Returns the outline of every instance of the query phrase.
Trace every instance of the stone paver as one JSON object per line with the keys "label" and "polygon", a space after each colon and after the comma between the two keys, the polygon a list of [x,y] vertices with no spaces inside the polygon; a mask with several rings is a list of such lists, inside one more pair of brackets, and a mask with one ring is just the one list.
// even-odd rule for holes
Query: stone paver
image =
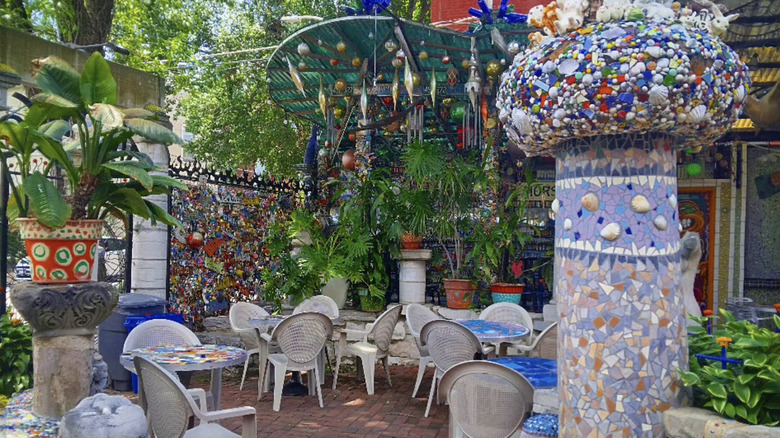
{"label": "stone paver", "polygon": [[[257,372],[248,375],[243,391],[238,390],[239,386],[237,381],[224,382],[222,390],[222,409],[251,405],[257,409],[258,436],[299,438],[308,437],[340,437],[344,438],[375,437],[447,437],[448,410],[446,406],[433,404],[429,417],[425,418],[424,413],[433,373],[432,367],[428,370],[416,398],[411,398],[417,368],[405,366],[391,366],[393,386],[389,387],[382,367],[376,369],[375,395],[367,396],[365,384],[356,380],[353,372],[340,374],[337,390],[331,390],[332,377],[328,376],[322,388],[324,408],[319,408],[317,398],[313,396],[293,397],[283,397],[280,412],[274,412],[272,408],[273,394],[267,392],[262,400],[257,401]],[[221,422],[224,426],[240,434],[240,419]],[[208,383],[197,383],[205,387]]]}

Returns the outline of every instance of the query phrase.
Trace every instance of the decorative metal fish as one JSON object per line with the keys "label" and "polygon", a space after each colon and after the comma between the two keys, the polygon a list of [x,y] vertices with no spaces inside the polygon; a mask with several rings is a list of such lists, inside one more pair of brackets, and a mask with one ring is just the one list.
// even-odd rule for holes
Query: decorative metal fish
{"label": "decorative metal fish", "polygon": [[404,80],[404,85],[409,95],[410,103],[413,99],[414,93],[414,80],[408,60],[406,57],[405,63]]}
{"label": "decorative metal fish", "polygon": [[437,81],[435,67],[432,68],[432,69],[430,85],[431,87],[431,92],[430,90],[432,101],[432,105],[435,109],[436,104],[437,90]]}
{"label": "decorative metal fish", "polygon": [[394,77],[392,84],[392,95],[394,106],[393,108],[395,112],[397,109],[398,97],[399,99],[400,84],[398,72],[398,70],[396,67]]}
{"label": "decorative metal fish", "polygon": [[327,119],[327,97],[323,86],[322,77],[320,77],[320,83],[318,101],[319,101],[319,105],[323,115],[323,117]]}
{"label": "decorative metal fish", "polygon": [[305,84],[301,75],[297,68],[293,66],[288,57],[287,56],[287,60],[289,69],[289,73],[293,82],[298,90],[306,98],[305,89]]}
{"label": "decorative metal fish", "polygon": [[367,124],[368,120],[367,118],[368,106],[368,97],[366,89],[366,83],[364,79],[363,83],[360,102],[360,105],[363,117],[363,124]]}

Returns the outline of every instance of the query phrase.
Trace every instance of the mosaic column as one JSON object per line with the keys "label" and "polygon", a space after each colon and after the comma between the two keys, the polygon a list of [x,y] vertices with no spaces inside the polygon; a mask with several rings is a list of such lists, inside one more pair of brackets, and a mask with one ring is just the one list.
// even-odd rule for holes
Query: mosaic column
{"label": "mosaic column", "polygon": [[561,437],[588,436],[663,436],[662,411],[680,404],[684,393],[676,376],[676,368],[687,368],[687,347],[684,336],[685,318],[679,286],[680,239],[678,230],[676,161],[670,138],[662,135],[634,135],[592,137],[562,144],[557,153],[556,207],[556,269],[555,288],[558,294],[559,330],[559,391],[561,398]]}

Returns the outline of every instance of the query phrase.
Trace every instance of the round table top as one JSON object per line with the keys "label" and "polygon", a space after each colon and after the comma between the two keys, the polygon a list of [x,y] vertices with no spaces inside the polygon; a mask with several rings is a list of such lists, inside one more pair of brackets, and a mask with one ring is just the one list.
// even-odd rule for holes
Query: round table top
{"label": "round table top", "polygon": [[137,355],[144,357],[172,371],[187,371],[216,369],[244,363],[247,357],[246,349],[223,345],[183,345],[181,346],[161,346],[135,349],[124,353],[120,356],[120,364],[134,372],[133,358]]}
{"label": "round table top", "polygon": [[249,318],[249,324],[255,327],[275,327],[286,318],[283,316],[263,316],[265,317],[253,318]]}
{"label": "round table top", "polygon": [[477,319],[475,320],[454,320],[454,322],[462,325],[472,331],[481,342],[511,342],[518,341],[530,335],[530,329],[521,325],[512,323],[481,320]]}
{"label": "round table top", "polygon": [[557,369],[557,361],[549,359],[522,357],[504,357],[502,358],[491,359],[488,361],[498,363],[512,369],[525,377],[535,389],[548,388],[553,388],[557,387],[558,380]]}

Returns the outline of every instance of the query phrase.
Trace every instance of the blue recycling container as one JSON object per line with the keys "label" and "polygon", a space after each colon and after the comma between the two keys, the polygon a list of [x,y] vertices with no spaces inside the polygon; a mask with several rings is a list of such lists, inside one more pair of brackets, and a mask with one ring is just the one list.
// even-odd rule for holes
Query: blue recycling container
{"label": "blue recycling container", "polygon": [[[136,327],[144,322],[155,319],[164,319],[176,322],[180,324],[184,324],[183,314],[177,313],[162,313],[160,314],[153,314],[141,316],[127,317],[124,323],[124,327],[126,328],[128,334]],[[131,381],[132,388],[134,393],[138,394],[138,382],[137,375],[132,372]]]}

